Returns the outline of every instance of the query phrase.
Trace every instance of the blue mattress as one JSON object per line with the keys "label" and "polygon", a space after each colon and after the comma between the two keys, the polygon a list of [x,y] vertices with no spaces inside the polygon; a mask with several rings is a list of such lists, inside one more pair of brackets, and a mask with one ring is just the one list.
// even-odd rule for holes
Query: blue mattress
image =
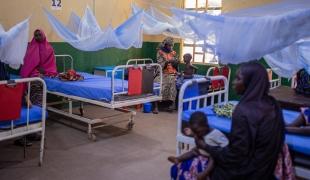
{"label": "blue mattress", "polygon": [[[217,116],[214,111],[212,107],[205,107],[207,108],[202,108],[197,110],[197,111],[201,111],[205,113],[207,115],[209,124],[212,128],[215,128],[227,133],[229,133],[231,128],[231,119],[227,118],[228,117]],[[308,155],[310,155],[310,138],[309,136],[305,136],[292,134],[286,134],[286,142],[289,146],[291,150]],[[283,110],[283,116],[286,123],[290,123],[291,122],[298,117],[299,113],[300,112],[291,111],[287,110]],[[191,114],[196,111],[190,110],[183,112],[182,117],[183,121],[188,122]]]}
{"label": "blue mattress", "polygon": [[[42,113],[42,108],[38,106],[33,105],[29,110],[29,123],[33,123],[41,121]],[[14,120],[13,123],[14,123],[14,127],[19,126],[25,125],[27,122],[27,108],[23,107],[21,111],[21,116],[18,120]],[[1,121],[0,124],[0,129],[10,129],[11,127],[11,121]],[[47,111],[46,113],[46,118],[47,116]]]}
{"label": "blue mattress", "polygon": [[[80,74],[85,77],[83,81],[61,81],[57,78],[44,78],[46,84],[49,91],[53,91],[75,96],[81,97],[89,99],[104,101],[111,101],[112,94],[111,93],[111,78],[109,77],[94,75],[82,72],[78,74]],[[118,79],[115,79],[115,92],[119,92],[123,91],[122,86],[122,80]],[[124,81],[124,86],[126,91],[128,86],[127,81]]]}

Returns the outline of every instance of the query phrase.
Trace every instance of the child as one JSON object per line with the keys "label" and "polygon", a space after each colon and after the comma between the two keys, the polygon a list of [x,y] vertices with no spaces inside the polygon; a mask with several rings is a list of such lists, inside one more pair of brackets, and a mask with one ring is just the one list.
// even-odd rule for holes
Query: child
{"label": "child", "polygon": [[185,69],[183,73],[184,80],[185,79],[189,79],[193,78],[193,74],[196,73],[196,72],[198,68],[194,66],[191,64],[192,56],[191,54],[187,53],[183,55],[183,59],[185,63]]}
{"label": "child", "polygon": [[287,132],[292,133],[294,133],[306,135],[310,135],[310,107],[306,107],[308,108],[301,108],[301,113],[299,117],[291,123],[286,126],[286,128]]}
{"label": "child", "polygon": [[[203,138],[205,142],[209,145],[214,146],[218,146],[222,147],[227,146],[229,142],[225,135],[218,130],[216,129],[211,129],[208,124],[206,116],[203,112],[198,112],[193,113],[190,118],[189,124],[190,130],[191,132],[186,131],[191,134],[196,138]],[[207,152],[202,149],[193,148],[191,151],[185,153],[178,157],[174,157],[172,156],[168,157],[168,160],[173,163],[178,164],[183,162],[184,161],[200,156],[207,158],[207,165],[205,169],[202,169],[202,172],[198,172],[198,174],[194,175],[192,174],[191,176],[195,177],[195,175],[197,179],[206,179],[210,173],[214,166],[214,162],[212,158]],[[181,173],[177,173],[178,175],[177,176],[181,175],[188,176],[189,171],[188,173],[184,172]],[[174,179],[178,179],[180,178],[175,177],[171,177]],[[195,163],[192,163],[191,167],[195,164]],[[186,171],[183,168],[182,171]],[[185,167],[183,166],[181,165],[181,167]],[[198,165],[195,166],[200,166],[196,163]]]}

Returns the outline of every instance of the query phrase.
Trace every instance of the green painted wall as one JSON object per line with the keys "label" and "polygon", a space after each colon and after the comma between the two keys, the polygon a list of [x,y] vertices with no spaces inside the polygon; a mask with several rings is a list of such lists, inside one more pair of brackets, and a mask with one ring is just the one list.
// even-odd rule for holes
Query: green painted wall
{"label": "green painted wall", "polygon": [[74,60],[74,69],[80,71],[88,72],[90,73],[92,72],[94,67],[98,66],[102,66],[115,65],[125,64],[128,59],[133,58],[142,58],[142,49],[140,48],[132,48],[128,50],[124,50],[113,48],[108,48],[100,51],[92,52],[86,52],[78,50],[66,43],[58,42],[56,43],[51,43],[55,51],[55,54],[68,54],[72,56]]}
{"label": "green painted wall", "polygon": [[[138,58],[151,58],[156,61],[156,50],[159,43],[149,42],[144,42],[142,48],[130,48],[129,50],[125,50],[113,48],[108,48],[100,51],[92,52],[86,52],[78,50],[73,47],[67,43],[57,42],[53,42],[55,43],[51,43],[55,51],[55,54],[68,54],[72,56],[74,60],[74,69],[81,71],[92,73],[94,67],[98,66],[102,66],[121,65],[126,64],[127,59]],[[179,55],[180,52],[180,44],[176,42],[175,49]]]}

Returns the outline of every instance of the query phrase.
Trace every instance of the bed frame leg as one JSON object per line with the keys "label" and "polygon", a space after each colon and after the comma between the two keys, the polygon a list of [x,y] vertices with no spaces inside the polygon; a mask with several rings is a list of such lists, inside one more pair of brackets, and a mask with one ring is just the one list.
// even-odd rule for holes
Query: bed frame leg
{"label": "bed frame leg", "polygon": [[136,112],[135,111],[131,111],[131,114],[128,122],[127,127],[128,130],[132,130],[134,125],[134,118],[136,114]]}
{"label": "bed frame leg", "polygon": [[93,141],[96,141],[96,136],[92,131],[92,127],[90,123],[88,125],[88,138]]}
{"label": "bed frame leg", "polygon": [[23,138],[24,143],[23,144],[24,146],[23,151],[24,159],[26,159],[26,148],[27,140],[25,135]]}
{"label": "bed frame leg", "polygon": [[80,102],[80,108],[79,109],[81,116],[84,116],[84,111],[83,102]]}
{"label": "bed frame leg", "polygon": [[44,148],[45,144],[45,133],[42,132],[41,136],[40,151],[40,155],[39,166],[42,166],[44,154],[44,150],[45,146]]}
{"label": "bed frame leg", "polygon": [[72,114],[72,100],[70,99],[68,99],[69,110],[69,114]]}

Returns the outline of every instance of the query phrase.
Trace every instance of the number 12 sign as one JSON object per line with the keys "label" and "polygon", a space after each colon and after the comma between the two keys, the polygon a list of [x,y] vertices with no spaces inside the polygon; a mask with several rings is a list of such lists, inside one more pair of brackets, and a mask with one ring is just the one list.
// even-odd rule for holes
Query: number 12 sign
{"label": "number 12 sign", "polygon": [[62,8],[62,1],[60,0],[51,0],[51,9],[56,10],[61,10]]}

